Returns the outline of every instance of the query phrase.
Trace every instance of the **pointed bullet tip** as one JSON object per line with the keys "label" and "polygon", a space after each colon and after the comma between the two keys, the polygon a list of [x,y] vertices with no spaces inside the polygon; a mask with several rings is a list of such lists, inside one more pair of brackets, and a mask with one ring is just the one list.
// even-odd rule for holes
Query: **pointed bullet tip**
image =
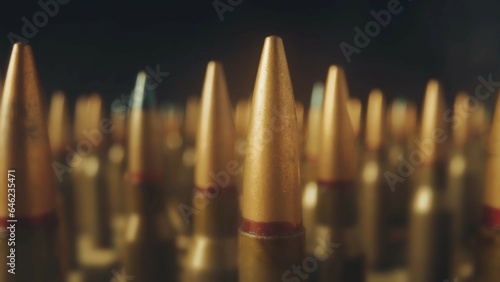
{"label": "pointed bullet tip", "polygon": [[312,95],[311,100],[311,107],[315,108],[319,108],[321,107],[324,93],[324,84],[321,82],[316,82],[313,87]]}
{"label": "pointed bullet tip", "polygon": [[222,67],[222,65],[219,61],[211,60],[213,61],[209,61],[207,65],[207,68],[217,68]]}
{"label": "pointed bullet tip", "polygon": [[67,145],[70,145],[71,141],[71,133],[69,119],[69,114],[68,105],[66,97],[62,91],[55,91],[52,96],[49,110],[48,125],[48,132],[52,153],[55,155],[60,154]]}
{"label": "pointed bullet tip", "polygon": [[270,44],[275,43],[273,44],[279,43],[277,44],[282,43],[282,38],[280,36],[274,35],[270,35],[265,38],[265,44]]}
{"label": "pointed bullet tip", "polygon": [[338,66],[331,66],[328,71],[324,94],[321,123],[320,153],[318,160],[318,180],[323,182],[342,181],[351,181],[355,178],[356,162],[355,135],[347,107],[347,102],[349,95],[346,78],[342,68]]}
{"label": "pointed bullet tip", "polygon": [[430,140],[433,147],[430,154],[426,154],[423,162],[426,164],[442,163],[446,157],[446,152],[445,148],[446,144],[446,139],[442,142],[432,141],[437,140],[438,136],[447,136],[447,125],[443,117],[445,113],[445,107],[446,107],[442,88],[439,82],[434,79],[432,79],[428,82],[425,94],[422,113],[421,121],[420,136],[421,140]]}
{"label": "pointed bullet tip", "polygon": [[266,38],[264,43],[263,50],[261,58],[261,64],[262,66],[263,59],[269,63],[273,60],[283,60],[286,62],[284,47],[284,46],[283,42],[281,38],[277,36],[270,36]]}
{"label": "pointed bullet tip", "polygon": [[365,143],[368,150],[375,151],[381,149],[383,145],[384,129],[385,100],[383,95],[380,89],[374,89],[369,94],[367,111],[366,120]]}
{"label": "pointed bullet tip", "polygon": [[[195,186],[200,189],[215,188],[211,176],[211,172],[225,170],[227,165],[234,157],[234,145],[236,137],[231,105],[227,88],[226,81],[222,64],[213,61],[208,64],[201,98],[199,124],[197,130],[198,142],[196,143],[197,157],[197,162],[195,168]],[[232,177],[225,186],[234,186],[234,180]],[[231,187],[218,187],[222,189]]]}
{"label": "pointed bullet tip", "polygon": [[150,109],[156,107],[156,99],[155,88],[157,84],[154,82],[150,75],[148,75],[145,71],[141,71],[137,74],[136,83],[134,89],[132,92],[132,96],[130,102],[130,109]]}

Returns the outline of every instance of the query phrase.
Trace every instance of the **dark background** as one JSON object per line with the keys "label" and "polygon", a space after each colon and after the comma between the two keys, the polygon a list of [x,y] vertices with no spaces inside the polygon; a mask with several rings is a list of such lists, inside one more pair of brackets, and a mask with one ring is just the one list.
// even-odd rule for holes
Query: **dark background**
{"label": "dark background", "polygon": [[[43,87],[48,94],[57,89],[62,89],[73,99],[78,95],[93,91],[100,91],[108,100],[123,93],[130,93],[137,71],[147,66],[154,68],[158,63],[161,71],[171,73],[157,88],[161,101],[183,101],[190,95],[199,95],[207,62],[215,58],[224,64],[232,101],[251,95],[263,42],[266,35],[275,34],[283,37],[296,98],[307,105],[312,85],[316,80],[324,80],[329,64],[339,64],[345,67],[352,95],[365,99],[369,90],[374,87],[380,87],[388,97],[406,96],[420,102],[428,78],[437,78],[443,82],[449,103],[459,89],[473,91],[478,82],[477,77],[493,74],[493,80],[500,80],[500,1],[482,0],[451,0],[445,1],[401,0],[402,12],[393,16],[391,22],[358,54],[352,55],[352,61],[349,65],[339,49],[339,43],[344,41],[354,46],[355,25],[363,29],[372,18],[369,11],[386,9],[388,1],[357,0],[353,1],[264,1],[245,0],[232,11],[225,13],[222,23],[213,6],[213,0],[201,1],[113,1],[70,0],[68,4],[59,5],[59,11],[29,42],[33,47]],[[9,1],[3,4],[0,14],[0,65],[4,74],[11,47],[7,35],[10,31],[21,36],[22,16],[32,20],[34,14],[42,9],[36,1]]]}

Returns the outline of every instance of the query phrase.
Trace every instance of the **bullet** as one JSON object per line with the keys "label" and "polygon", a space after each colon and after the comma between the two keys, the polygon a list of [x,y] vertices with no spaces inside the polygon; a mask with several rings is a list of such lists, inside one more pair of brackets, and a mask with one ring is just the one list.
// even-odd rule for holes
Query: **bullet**
{"label": "bullet", "polygon": [[110,134],[110,144],[105,161],[106,163],[106,184],[109,202],[109,207],[110,221],[116,245],[121,246],[123,237],[119,235],[124,234],[125,209],[125,200],[123,190],[125,177],[126,163],[126,158],[125,154],[126,146],[126,128],[127,108],[124,101],[115,98],[111,105],[111,122],[113,129]]}
{"label": "bullet", "polygon": [[107,155],[109,147],[110,132],[114,129],[109,119],[105,117],[103,102],[101,96],[97,93],[92,93],[85,99],[86,103],[83,109],[76,108],[78,116],[83,127],[80,132],[75,133],[81,139],[74,145],[81,162],[75,169],[80,176],[76,194],[78,201],[78,212],[82,225],[84,236],[88,238],[96,248],[110,248],[112,245],[112,238],[108,188],[106,185],[106,177],[104,169],[99,169],[105,167],[107,162]]}
{"label": "bullet", "polygon": [[482,210],[485,180],[484,173],[486,169],[488,140],[491,123],[489,114],[486,109],[484,103],[479,102],[476,108],[471,106],[468,121],[468,144],[465,149],[466,158],[467,162],[474,165],[467,166],[469,172],[472,176],[474,184],[469,187],[471,187],[474,192],[470,202],[471,206],[470,211],[472,215],[474,228],[470,233],[477,234],[482,217]]}
{"label": "bullet", "polygon": [[496,107],[489,138],[488,149],[488,157],[485,178],[485,188],[484,192],[482,221],[478,238],[477,243],[476,272],[476,281],[480,282],[493,281],[499,281],[500,277],[500,243],[500,181],[499,177],[500,161],[500,98],[497,98]]}
{"label": "bullet", "polygon": [[197,133],[199,121],[199,109],[200,111],[199,99],[196,97],[191,97],[187,99],[184,117],[184,133],[183,131],[184,139],[184,150],[182,158],[182,162],[185,168],[183,175],[186,183],[183,185],[189,186],[191,189],[193,183],[193,179],[194,165],[196,161],[195,148],[197,137],[196,135]]}
{"label": "bullet", "polygon": [[323,98],[324,86],[323,82],[316,82],[313,86],[310,106],[307,118],[307,124],[304,150],[305,158],[302,163],[302,182],[304,186],[303,190],[302,201],[304,226],[306,231],[306,254],[313,254],[316,244],[315,233],[317,189],[316,176],[319,141],[322,102]]}
{"label": "bullet", "polygon": [[[387,121],[388,135],[386,139],[387,159],[387,166],[386,171],[393,173],[399,173],[400,166],[402,165],[402,158],[407,157],[410,153],[410,149],[408,145],[415,140],[414,129],[416,121],[416,108],[414,104],[402,98],[397,98],[389,105],[387,113]],[[389,245],[388,247],[391,251],[391,267],[401,267],[405,266],[407,254],[410,197],[412,188],[411,181],[407,180],[395,183],[393,186],[386,187],[392,191],[387,194],[388,218],[389,232],[388,237]]]}
{"label": "bullet", "polygon": [[136,83],[130,103],[128,136],[127,141],[127,177],[125,189],[126,211],[126,221],[124,247],[122,259],[125,273],[135,277],[136,281],[176,281],[175,245],[172,230],[166,214],[165,200],[167,192],[164,185],[165,174],[163,160],[161,131],[159,116],[156,108],[155,93],[149,86],[153,79],[141,70],[137,76]]}
{"label": "bullet", "polygon": [[239,281],[244,282],[256,281],[269,282],[293,280],[297,274],[305,275],[303,267],[305,240],[302,220],[299,143],[297,131],[294,96],[282,39],[276,36],[269,36],[265,40],[255,84],[248,135],[248,149],[245,162],[241,208],[242,216],[239,234]]}
{"label": "bullet", "polygon": [[111,216],[113,221],[118,218],[122,218],[125,210],[124,204],[123,189],[126,165],[125,159],[126,141],[126,122],[127,114],[125,106],[124,108],[111,109],[111,123],[113,127],[111,134],[111,142],[107,158],[107,181],[110,204],[109,202]]}
{"label": "bullet", "polygon": [[365,149],[362,162],[359,204],[360,210],[360,218],[364,250],[366,257],[366,265],[367,269],[374,270],[381,269],[388,266],[389,253],[388,242],[389,231],[388,220],[389,212],[388,207],[390,194],[391,192],[385,181],[383,174],[386,170],[385,129],[385,99],[380,89],[374,89],[369,93],[366,117],[366,124],[364,137]]}
{"label": "bullet", "polygon": [[183,138],[182,130],[184,125],[183,121],[184,117],[183,109],[178,105],[171,103],[166,103],[160,108],[160,113],[162,121],[163,131],[163,136],[164,160],[166,171],[168,171],[170,176],[166,178],[166,185],[171,191],[167,205],[168,213],[171,220],[173,229],[175,230],[178,250],[177,254],[179,263],[182,264],[185,259],[186,253],[190,245],[190,238],[192,230],[192,225],[185,222],[184,218],[178,209],[179,205],[189,203],[192,199],[192,188],[187,185],[192,180],[188,180],[185,171],[185,167],[179,164],[183,164],[183,154],[186,147],[185,138]]}
{"label": "bullet", "polygon": [[65,94],[61,91],[56,91],[52,96],[49,110],[48,123],[48,133],[52,155],[56,158],[60,155],[65,153],[65,146],[72,144],[71,127],[69,113],[69,106]]}
{"label": "bullet", "polygon": [[450,239],[450,211],[446,199],[446,169],[448,130],[444,119],[445,103],[441,87],[438,81],[430,80],[427,85],[423,106],[422,119],[419,137],[414,140],[415,148],[409,156],[410,164],[415,171],[413,189],[414,189],[411,203],[409,235],[409,277],[411,282],[442,281],[450,277],[451,244]]}
{"label": "bullet", "polygon": [[1,268],[0,280],[7,282],[21,282],[40,281],[44,282],[63,281],[56,251],[58,238],[56,206],[56,185],[51,164],[51,155],[47,129],[47,124],[43,99],[31,46],[17,42],[13,47],[5,82],[0,113],[0,127],[2,134],[0,138],[0,178],[5,187],[0,195],[1,216],[0,237]]}
{"label": "bullet", "polygon": [[59,242],[61,262],[65,276],[71,271],[76,269],[78,265],[76,246],[77,231],[76,224],[74,193],[74,188],[71,177],[66,174],[71,169],[66,159],[68,152],[64,149],[72,144],[71,129],[67,99],[62,91],[57,91],[52,95],[48,119],[48,133],[53,161],[52,166],[56,171],[56,175],[59,181],[56,181],[57,193],[57,201],[59,225]]}
{"label": "bullet", "polygon": [[[316,163],[319,153],[318,149],[320,132],[319,124],[321,119],[321,110],[323,98],[324,86],[323,82],[316,82],[313,87],[311,99],[310,106],[307,118],[306,138],[305,143],[305,154],[308,162]],[[314,175],[307,178],[311,180],[316,180]]]}
{"label": "bullet", "polygon": [[451,149],[450,157],[448,167],[448,175],[447,184],[448,198],[452,215],[452,239],[452,276],[464,280],[469,279],[472,274],[472,238],[477,232],[476,228],[477,220],[475,220],[476,212],[473,210],[479,206],[474,201],[482,191],[482,187],[477,187],[478,179],[472,173],[471,167],[475,164],[469,162],[470,131],[468,127],[470,123],[469,119],[473,110],[470,106],[469,94],[460,91],[455,98],[453,110],[452,122],[452,137],[453,145]]}
{"label": "bullet", "polygon": [[198,141],[196,145],[197,162],[195,166],[195,195],[193,201],[194,207],[197,211],[194,215],[194,227],[192,241],[187,260],[183,281],[192,282],[238,281],[237,270],[237,231],[239,219],[238,196],[235,175],[241,172],[242,165],[237,162],[234,149],[236,138],[235,129],[223,67],[220,63],[212,61],[208,63],[200,107],[200,118],[198,130]]}
{"label": "bullet", "polygon": [[[359,232],[358,218],[356,173],[357,167],[356,144],[354,132],[347,110],[348,88],[343,68],[334,65],[329,68],[327,77],[322,110],[321,131],[317,177],[318,186],[316,231],[315,235],[317,240],[329,241],[340,245],[331,253],[323,253],[324,260],[319,262],[318,281],[364,281],[364,255],[361,249],[361,240]],[[315,253],[323,248],[319,243],[316,248]]]}
{"label": "bullet", "polygon": [[115,242],[113,236],[111,224],[110,197],[107,181],[106,168],[108,160],[109,147],[111,136],[114,126],[109,118],[105,117],[103,100],[99,94],[94,92],[83,98],[77,100],[75,112],[74,130],[75,142],[71,147],[66,147],[71,151],[75,192],[76,206],[79,229],[79,236],[77,240],[77,248],[79,255],[79,262],[82,275],[84,281],[100,281],[109,277],[110,269],[117,268],[118,258],[114,248]]}
{"label": "bullet", "polygon": [[192,225],[185,223],[178,210],[178,204],[185,203],[191,201],[193,197],[194,177],[194,166],[196,162],[196,152],[195,148],[197,137],[196,137],[199,121],[199,111],[200,107],[198,97],[189,97],[186,102],[186,106],[184,111],[183,132],[183,141],[181,149],[181,157],[180,162],[176,164],[179,168],[177,175],[169,175],[169,178],[176,178],[172,180],[178,184],[174,187],[173,195],[176,199],[172,198],[173,201],[167,205],[169,210],[169,214],[172,214],[174,222],[183,222],[182,225],[174,225],[177,234],[176,241],[177,247],[179,251],[178,255],[180,260],[184,260],[188,250],[192,233]]}
{"label": "bullet", "polygon": [[362,109],[362,105],[360,100],[356,98],[349,98],[347,102],[347,107],[350,120],[351,121],[354,132],[356,138],[360,138],[359,137],[361,131]]}
{"label": "bullet", "polygon": [[385,99],[380,89],[374,89],[369,93],[367,110],[366,121],[365,136],[364,136],[366,148],[370,151],[377,151],[383,149],[384,145],[384,135],[385,131],[383,121],[384,123],[385,107]]}

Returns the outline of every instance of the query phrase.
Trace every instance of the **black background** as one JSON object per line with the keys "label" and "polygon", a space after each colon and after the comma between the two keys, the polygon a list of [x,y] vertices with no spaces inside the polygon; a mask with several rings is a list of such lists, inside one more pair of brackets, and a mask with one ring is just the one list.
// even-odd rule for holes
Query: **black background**
{"label": "black background", "polygon": [[[492,74],[494,80],[500,81],[499,65],[500,59],[500,1],[482,0],[451,0],[445,1],[401,0],[402,12],[392,17],[390,24],[381,31],[360,54],[354,54],[349,65],[341,52],[338,44],[343,41],[353,45],[354,27],[364,28],[372,18],[369,11],[386,9],[388,1],[261,1],[245,0],[232,11],[224,13],[224,20],[220,21],[211,1],[110,1],[70,0],[68,4],[60,5],[59,11],[29,42],[33,47],[43,87],[48,94],[57,89],[62,89],[72,98],[90,91],[99,91],[109,100],[117,95],[130,93],[137,71],[147,66],[154,68],[158,63],[162,71],[171,73],[157,88],[161,101],[182,101],[190,95],[199,95],[207,62],[214,59],[224,64],[232,101],[251,95],[263,42],[266,35],[275,34],[283,37],[296,98],[307,105],[312,85],[316,80],[324,80],[329,64],[339,64],[345,67],[352,95],[365,99],[370,89],[379,86],[389,97],[406,96],[420,103],[427,79],[436,77],[443,82],[449,103],[459,89],[473,91],[478,82],[477,77]],[[0,17],[0,65],[4,74],[11,47],[7,36],[10,31],[21,36],[22,16],[32,20],[34,14],[43,9],[34,1],[3,1]]]}

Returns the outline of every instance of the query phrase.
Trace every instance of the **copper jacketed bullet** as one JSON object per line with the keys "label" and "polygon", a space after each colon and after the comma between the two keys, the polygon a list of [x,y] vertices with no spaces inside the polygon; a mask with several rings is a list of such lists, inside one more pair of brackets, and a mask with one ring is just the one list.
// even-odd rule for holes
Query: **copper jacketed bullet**
{"label": "copper jacketed bullet", "polygon": [[201,281],[205,282],[228,281],[238,281],[237,274],[237,232],[239,219],[238,198],[235,176],[241,172],[242,165],[237,162],[234,149],[236,137],[231,105],[229,99],[224,72],[221,64],[216,62],[209,62],[207,69],[200,107],[200,118],[198,130],[198,140],[196,145],[197,155],[197,162],[195,166],[195,192],[193,204],[197,212],[194,216],[194,227],[192,241],[187,259],[183,281],[190,282]]}
{"label": "copper jacketed bullet", "polygon": [[365,151],[362,160],[361,170],[360,172],[361,176],[359,204],[360,210],[360,218],[364,250],[366,257],[366,262],[368,269],[378,269],[387,266],[390,253],[387,248],[388,234],[388,226],[387,222],[388,210],[388,198],[391,191],[387,185],[383,176],[386,169],[385,130],[384,124],[385,120],[385,99],[379,88],[371,91],[369,95],[366,115],[364,141]]}
{"label": "copper jacketed bullet", "polygon": [[82,115],[75,117],[82,120],[83,128],[74,128],[82,131],[76,133],[81,137],[75,145],[78,154],[77,158],[81,158],[81,162],[77,164],[77,169],[81,176],[76,195],[79,200],[78,204],[83,228],[84,238],[88,238],[95,248],[110,248],[112,245],[112,237],[109,204],[109,198],[106,181],[104,168],[107,160],[107,151],[109,144],[109,133],[113,128],[110,120],[105,117],[104,112],[104,107],[101,95],[93,93],[85,99],[86,103]]}
{"label": "copper jacketed bullet", "polygon": [[52,95],[49,112],[48,123],[48,133],[53,160],[52,166],[56,173],[58,191],[57,196],[57,203],[59,218],[59,232],[60,238],[59,242],[60,248],[61,262],[65,273],[76,269],[77,265],[77,260],[76,241],[77,235],[74,194],[74,188],[71,176],[67,174],[72,170],[67,161],[68,153],[65,147],[71,146],[72,142],[68,103],[65,94],[61,91],[57,91]]}
{"label": "copper jacketed bullet", "polygon": [[242,216],[239,237],[239,279],[243,282],[257,281],[268,282],[280,281],[301,275],[308,275],[302,267],[304,256],[304,230],[302,224],[301,191],[300,186],[300,160],[294,97],[282,39],[276,36],[269,36],[265,40],[254,90],[248,136],[248,146],[244,171],[242,205]]}
{"label": "copper jacketed bullet", "polygon": [[[470,267],[472,258],[472,239],[477,231],[476,224],[478,223],[475,218],[478,213],[473,210],[478,207],[474,200],[478,198],[482,192],[483,188],[478,186],[479,182],[477,178],[472,173],[471,167],[476,164],[470,162],[469,157],[471,152],[470,141],[469,119],[473,110],[470,106],[470,99],[466,92],[460,92],[455,98],[452,117],[452,144],[448,166],[447,193],[448,200],[452,217],[452,232],[452,275],[464,280],[470,278],[472,267]],[[475,150],[476,153],[481,153]]]}
{"label": "copper jacketed bullet", "polygon": [[110,135],[114,128],[110,120],[105,117],[102,97],[97,93],[93,93],[88,96],[78,99],[75,111],[74,132],[75,138],[73,146],[67,148],[71,151],[76,204],[78,220],[79,234],[77,241],[77,248],[79,256],[79,264],[85,281],[99,281],[109,277],[109,270],[117,265],[117,255],[113,248],[113,241],[111,225],[111,216],[109,208],[109,193],[106,178],[106,166]]}
{"label": "copper jacketed bullet", "polygon": [[[195,148],[197,137],[197,133],[199,121],[199,115],[200,103],[198,97],[189,97],[186,102],[184,113],[182,144],[180,155],[180,163],[175,164],[179,167],[176,175],[169,175],[168,182],[173,181],[177,184],[173,188],[173,196],[171,204],[167,205],[173,217],[182,215],[178,211],[178,204],[191,201],[193,197],[194,175],[194,166],[196,162],[196,152]],[[183,217],[174,218],[174,222],[183,223],[174,225],[177,233],[176,241],[179,251],[178,255],[180,260],[184,260],[186,254],[190,245],[190,239],[192,232],[192,225],[184,223]]]}
{"label": "copper jacketed bullet", "polygon": [[316,209],[317,193],[316,173],[317,167],[317,160],[319,153],[319,140],[322,99],[323,101],[324,84],[321,82],[316,82],[313,87],[311,98],[311,102],[307,118],[307,124],[304,151],[304,158],[301,169],[303,181],[302,182],[304,186],[303,191],[302,201],[304,225],[306,232],[306,254],[312,254],[316,245],[315,236]]}
{"label": "copper jacketed bullet", "polygon": [[[412,103],[402,98],[397,98],[389,105],[387,113],[387,133],[386,144],[387,166],[384,172],[384,177],[386,181],[391,173],[399,173],[403,164],[401,160],[409,155],[410,149],[408,145],[410,141],[414,141],[414,134],[416,118],[416,106]],[[399,182],[391,182],[392,178],[389,178],[389,185],[385,185],[391,192],[387,194],[388,207],[388,233],[389,247],[391,251],[391,262],[393,267],[405,265],[406,260],[409,216],[409,203],[411,195],[411,181],[407,180]]]}
{"label": "copper jacketed bullet", "polygon": [[[323,103],[322,114],[318,165],[317,176],[318,185],[316,230],[315,234],[317,242],[315,253],[321,253],[324,259],[319,262],[318,281],[364,281],[364,259],[361,248],[358,219],[356,171],[357,167],[356,139],[347,108],[348,88],[343,68],[336,66],[331,66],[328,71]],[[336,244],[337,248],[325,248],[324,242]]]}
{"label": "copper jacketed bullet", "polygon": [[162,133],[164,153],[165,169],[169,174],[166,178],[166,187],[171,190],[167,206],[169,217],[172,222],[172,226],[176,233],[176,242],[178,250],[177,255],[180,262],[184,261],[188,249],[190,245],[190,238],[192,227],[184,218],[178,209],[179,205],[189,203],[192,199],[192,187],[188,187],[187,183],[192,182],[186,178],[190,175],[186,173],[186,168],[182,165],[178,165],[183,163],[183,156],[186,145],[185,139],[182,132],[183,128],[184,110],[181,106],[170,102],[167,102],[160,107],[160,113],[162,121]]}
{"label": "copper jacketed bullet", "polygon": [[469,202],[472,219],[472,228],[471,233],[476,235],[482,218],[482,208],[485,182],[484,171],[486,170],[487,156],[487,150],[488,140],[491,124],[489,113],[487,111],[483,102],[478,102],[477,107],[470,109],[470,115],[467,121],[468,137],[468,143],[465,149],[466,161],[473,165],[468,165],[467,168],[471,176],[471,180],[474,184],[471,189],[473,191],[473,195]]}
{"label": "copper jacketed bullet", "polygon": [[[306,138],[305,143],[305,153],[307,162],[316,163],[319,153],[318,149],[320,134],[320,129],[319,125],[321,118],[321,110],[323,98],[324,86],[323,82],[316,82],[313,87],[310,106],[309,111],[307,117]],[[308,177],[309,180],[316,180],[315,176],[310,176],[312,177]]]}
{"label": "copper jacketed bullet", "polygon": [[482,223],[480,229],[477,245],[476,272],[476,278],[478,282],[496,281],[500,281],[500,188],[500,180],[499,176],[500,166],[500,96],[498,96],[496,106],[494,117],[490,133],[488,148],[488,158],[487,162],[483,207]]}
{"label": "copper jacketed bullet", "polygon": [[144,72],[138,72],[136,83],[130,103],[127,144],[127,184],[125,185],[126,221],[123,256],[123,265],[126,273],[135,276],[135,280],[143,282],[152,281],[175,281],[176,264],[175,259],[175,247],[173,233],[165,211],[166,190],[164,184],[165,175],[162,150],[160,121],[155,100],[155,92],[151,89],[152,79]]}
{"label": "copper jacketed bullet", "polygon": [[447,128],[447,124],[444,119],[445,103],[441,87],[438,81],[432,79],[427,85],[423,107],[422,118],[419,137],[414,140],[415,147],[408,157],[408,165],[409,171],[415,171],[413,181],[413,194],[411,204],[409,236],[409,277],[411,282],[442,281],[450,277],[451,244],[450,239],[450,212],[448,206],[445,202],[446,182],[446,165],[447,149],[446,144],[449,138]]}
{"label": "copper jacketed bullet", "polygon": [[7,282],[21,282],[40,281],[44,282],[63,281],[56,253],[58,234],[57,227],[55,177],[51,164],[51,153],[47,131],[46,116],[44,112],[44,105],[36,68],[31,48],[27,44],[16,43],[13,48],[6,77],[0,112],[0,127],[2,134],[0,138],[0,166],[1,170],[0,179],[5,186],[0,195],[1,216],[0,237],[1,268],[0,280]]}
{"label": "copper jacketed bullet", "polygon": [[125,151],[126,149],[126,131],[127,109],[125,101],[117,99],[111,104],[111,121],[113,128],[111,133],[110,144],[105,161],[106,161],[106,183],[109,202],[110,223],[112,228],[113,239],[119,247],[122,243],[124,230],[125,208],[125,199],[123,191],[125,177],[126,161]]}

